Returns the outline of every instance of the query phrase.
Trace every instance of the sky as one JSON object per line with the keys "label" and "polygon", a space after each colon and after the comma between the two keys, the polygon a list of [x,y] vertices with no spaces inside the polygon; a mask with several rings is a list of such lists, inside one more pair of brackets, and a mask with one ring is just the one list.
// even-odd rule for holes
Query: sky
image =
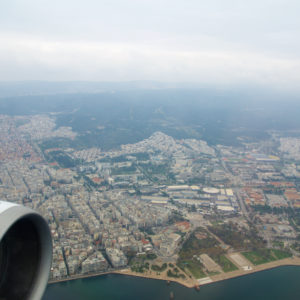
{"label": "sky", "polygon": [[117,81],[150,80],[169,82],[192,82],[207,85],[254,85],[273,86],[291,89],[299,89],[300,73],[300,1],[294,0],[159,0],[0,0],[0,81],[36,80],[59,81],[83,80],[88,81]]}

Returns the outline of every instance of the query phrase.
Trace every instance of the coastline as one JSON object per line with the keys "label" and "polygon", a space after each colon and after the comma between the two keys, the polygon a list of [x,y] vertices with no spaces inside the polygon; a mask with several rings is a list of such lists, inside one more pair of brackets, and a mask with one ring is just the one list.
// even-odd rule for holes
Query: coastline
{"label": "coastline", "polygon": [[212,280],[211,284],[212,283],[234,278],[263,271],[268,270],[274,269],[279,267],[288,266],[300,266],[300,258],[298,257],[294,257],[290,258],[287,258],[255,266],[254,265],[252,270],[241,270],[241,269],[234,271],[226,273],[224,273],[216,275],[210,277]]}
{"label": "coastline", "polygon": [[71,281],[80,279],[96,277],[104,275],[112,274],[115,272],[111,271],[106,271],[108,272],[102,272],[90,274],[81,274],[75,275],[65,278],[54,280],[50,280],[49,279],[48,284],[54,284],[58,283]]}
{"label": "coastline", "polygon": [[241,269],[227,273],[223,273],[204,278],[197,279],[193,278],[188,278],[184,280],[179,278],[173,278],[169,277],[164,274],[159,275],[150,273],[150,274],[139,273],[133,272],[129,269],[116,270],[112,271],[91,274],[83,275],[78,275],[62,279],[49,281],[48,284],[52,284],[80,279],[96,277],[104,275],[113,274],[125,275],[129,276],[168,281],[177,283],[188,288],[193,288],[199,285],[204,285],[226,280],[259,272],[284,266],[300,266],[300,257],[293,257],[291,258],[287,258],[280,260],[275,261],[260,265],[255,266],[250,270],[245,270]]}

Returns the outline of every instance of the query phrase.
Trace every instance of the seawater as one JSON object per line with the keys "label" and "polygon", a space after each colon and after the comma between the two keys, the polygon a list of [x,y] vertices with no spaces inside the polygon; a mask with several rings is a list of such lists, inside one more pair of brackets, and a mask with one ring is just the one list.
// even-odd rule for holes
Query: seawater
{"label": "seawater", "polygon": [[169,300],[172,291],[175,300],[251,300],[300,300],[300,267],[294,266],[285,266],[223,281],[200,287],[200,291],[187,288],[175,283],[167,285],[165,281],[141,278],[122,275],[112,274],[95,277],[76,280],[48,285],[43,300],[146,300]]}

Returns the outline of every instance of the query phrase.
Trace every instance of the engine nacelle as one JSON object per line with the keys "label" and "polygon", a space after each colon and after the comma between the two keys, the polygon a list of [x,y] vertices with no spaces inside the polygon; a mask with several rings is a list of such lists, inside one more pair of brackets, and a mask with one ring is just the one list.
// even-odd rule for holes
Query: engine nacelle
{"label": "engine nacelle", "polygon": [[11,300],[23,300],[27,299],[34,300],[41,300],[48,281],[52,258],[52,245],[51,234],[47,223],[43,217],[33,210],[23,206],[7,202],[0,201],[0,299]]}

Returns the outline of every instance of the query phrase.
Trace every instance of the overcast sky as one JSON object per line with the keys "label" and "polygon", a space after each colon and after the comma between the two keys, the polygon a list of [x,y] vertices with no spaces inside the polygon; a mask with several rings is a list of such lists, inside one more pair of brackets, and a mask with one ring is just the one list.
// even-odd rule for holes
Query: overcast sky
{"label": "overcast sky", "polygon": [[299,86],[300,80],[300,0],[294,0],[148,0],[0,0],[0,80],[78,80],[113,81],[146,80],[192,82],[217,85],[254,84],[292,88]]}

